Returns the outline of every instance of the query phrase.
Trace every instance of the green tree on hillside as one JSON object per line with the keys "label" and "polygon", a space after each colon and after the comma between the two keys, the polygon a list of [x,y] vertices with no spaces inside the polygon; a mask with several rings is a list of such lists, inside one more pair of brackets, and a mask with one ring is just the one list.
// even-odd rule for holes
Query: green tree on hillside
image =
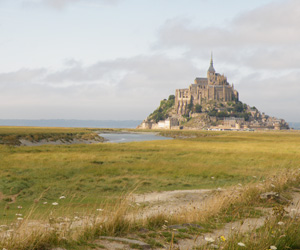
{"label": "green tree on hillside", "polygon": [[168,113],[173,106],[174,106],[175,102],[175,97],[174,95],[170,95],[167,101],[166,99],[165,99],[160,102],[160,105],[149,117],[150,120],[155,120],[153,121],[157,122],[161,120],[164,120],[168,118]]}
{"label": "green tree on hillside", "polygon": [[195,112],[197,113],[201,113],[202,111],[202,106],[200,104],[196,104],[195,107]]}

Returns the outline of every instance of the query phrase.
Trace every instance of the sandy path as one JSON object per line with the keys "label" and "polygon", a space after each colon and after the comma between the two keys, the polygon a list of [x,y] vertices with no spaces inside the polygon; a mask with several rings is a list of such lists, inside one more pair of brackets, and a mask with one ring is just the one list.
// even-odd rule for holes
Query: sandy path
{"label": "sandy path", "polygon": [[[231,234],[236,232],[243,233],[249,232],[261,227],[265,224],[265,220],[266,220],[268,216],[271,216],[272,209],[266,208],[261,209],[269,215],[258,218],[249,218],[242,220],[228,223],[221,229],[216,230],[211,233],[206,233],[199,236],[195,236],[191,239],[180,240],[176,246],[180,250],[180,249],[185,250],[193,249],[194,247],[201,246],[207,244],[206,238],[211,238],[216,241],[222,236],[228,238]],[[284,208],[292,218],[293,217],[300,214],[300,192],[293,192],[292,194],[293,198],[291,204]]]}
{"label": "sandy path", "polygon": [[167,213],[172,214],[183,210],[189,207],[198,207],[203,204],[206,199],[212,195],[215,190],[207,189],[203,189],[199,190],[181,190],[158,192],[154,192],[146,194],[140,195],[132,195],[131,200],[137,204],[145,203],[147,205],[141,212],[139,216],[146,217],[157,214],[163,213]]}
{"label": "sandy path", "polygon": [[[140,210],[140,214],[134,215],[143,218],[163,212],[166,213],[179,212],[187,209],[191,207],[200,207],[206,204],[212,198],[214,198],[216,193],[220,192],[220,190],[214,190],[204,189],[202,190],[181,190],[161,192],[156,192],[140,195],[133,195],[130,199],[138,205],[146,204],[146,206]],[[248,218],[238,221],[228,223],[221,229],[217,229],[210,233],[205,233],[198,236],[194,236],[190,239],[182,239],[176,244],[175,244],[173,249],[186,250],[205,245],[207,242],[204,238],[212,238],[217,242],[221,235],[228,239],[233,232],[245,233],[251,231],[264,225],[266,217],[271,216],[271,209],[262,208],[266,213],[268,215],[258,218]],[[293,199],[291,204],[285,207],[290,216],[295,216],[300,214],[300,190],[293,190],[292,195]],[[105,246],[108,249],[131,249],[127,243],[112,240],[108,241],[108,240],[103,239],[97,241],[97,244]],[[83,226],[85,222],[89,223],[89,218],[86,218],[86,221],[80,220],[72,223],[72,228],[79,228]],[[35,221],[31,221],[33,228],[47,226],[42,223]]]}

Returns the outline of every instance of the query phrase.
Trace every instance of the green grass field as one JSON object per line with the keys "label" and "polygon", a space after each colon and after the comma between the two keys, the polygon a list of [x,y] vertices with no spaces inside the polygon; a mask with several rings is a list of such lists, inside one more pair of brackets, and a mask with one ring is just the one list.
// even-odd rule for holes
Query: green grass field
{"label": "green grass field", "polygon": [[[98,235],[116,235],[124,233],[137,227],[121,224],[127,222],[121,212],[119,216],[119,205],[120,197],[131,192],[140,193],[169,190],[228,187],[235,186],[240,183],[247,185],[266,179],[271,176],[279,176],[288,169],[299,169],[300,163],[300,133],[296,131],[252,132],[175,131],[161,131],[164,135],[174,137],[174,140],[139,142],[120,144],[111,144],[107,143],[91,144],[24,146],[0,145],[0,224],[7,224],[16,220],[16,214],[21,213],[30,220],[48,220],[52,217],[94,214],[97,208],[107,208],[116,214],[106,228],[100,231],[96,223],[94,227],[96,231],[89,232],[84,244]],[[88,136],[96,131],[85,129],[0,127],[0,133],[2,137],[16,135],[22,138],[29,134],[34,135],[39,134],[41,138],[61,138],[67,135],[73,137],[80,133]],[[18,240],[10,241],[16,249],[45,249],[43,244],[59,245],[63,235],[52,238],[51,234],[45,234],[48,238],[42,240],[41,246],[37,245],[23,248]],[[248,204],[240,205],[241,209],[245,209],[252,204],[256,196],[250,196]],[[152,220],[160,225],[163,220],[148,218],[150,225]],[[179,218],[173,218],[175,223],[183,220]],[[119,230],[114,227],[119,224],[123,225]],[[58,207],[50,204],[54,202],[58,202]],[[69,242],[72,250],[75,245]],[[36,242],[34,236],[31,242]],[[58,198],[65,195],[65,199]],[[17,206],[22,206],[21,211]]]}
{"label": "green grass field", "polygon": [[[263,177],[287,168],[298,168],[300,164],[300,133],[296,132],[176,132],[171,135],[178,137],[179,133],[184,136],[196,135],[196,138],[146,142],[135,142],[123,144],[110,144],[104,143],[89,145],[80,144],[76,145],[48,145],[28,147],[6,146],[0,145],[0,189],[2,196],[0,207],[7,217],[15,212],[15,206],[20,205],[26,207],[37,199],[41,201],[54,202],[62,195],[67,197],[65,202],[74,208],[109,200],[134,190],[139,193],[154,191],[184,189],[211,188],[222,187],[256,181],[252,176]],[[62,129],[42,128],[43,133],[60,133]],[[31,128],[29,133],[40,132],[40,128]],[[0,134],[8,133],[8,128],[0,129]],[[22,129],[27,132],[28,128],[17,128],[17,132],[21,133]],[[5,207],[9,205],[11,209],[6,211]],[[16,201],[11,203],[15,195]],[[64,132],[70,132],[67,128]]]}

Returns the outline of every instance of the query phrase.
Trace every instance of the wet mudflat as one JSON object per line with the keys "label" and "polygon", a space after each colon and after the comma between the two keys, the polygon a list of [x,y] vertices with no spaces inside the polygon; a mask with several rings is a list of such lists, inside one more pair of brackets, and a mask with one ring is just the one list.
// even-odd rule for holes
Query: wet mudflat
{"label": "wet mudflat", "polygon": [[163,140],[170,140],[173,138],[160,136],[154,133],[101,133],[99,135],[107,140],[107,142],[112,143],[122,143],[138,141],[144,141]]}

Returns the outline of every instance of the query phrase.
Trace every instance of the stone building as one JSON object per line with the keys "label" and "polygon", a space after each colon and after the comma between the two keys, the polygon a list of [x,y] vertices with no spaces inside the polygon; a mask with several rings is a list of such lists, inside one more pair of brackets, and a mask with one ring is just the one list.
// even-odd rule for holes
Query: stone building
{"label": "stone building", "polygon": [[207,72],[207,78],[202,77],[200,78],[197,77],[194,81],[195,82],[188,87],[190,88],[182,89],[177,89],[175,93],[175,106],[177,113],[181,115],[186,114],[188,106],[192,101],[193,105],[199,104],[206,103],[211,100],[226,102],[236,100],[238,100],[239,96],[237,91],[234,88],[233,84],[231,85],[227,82],[227,78],[225,76],[215,72],[213,65],[213,59],[211,56],[210,66]]}
{"label": "stone building", "polygon": [[225,119],[224,117],[224,127],[227,128],[231,129],[232,128],[240,129],[242,125],[246,124],[245,123],[245,119],[243,118],[230,117],[226,117]]}
{"label": "stone building", "polygon": [[[207,129],[245,130],[249,131],[261,129],[289,129],[289,125],[284,120],[269,116],[261,112],[257,109],[239,101],[239,94],[234,88],[233,84],[229,84],[226,77],[216,72],[213,65],[213,60],[211,56],[210,64],[206,77],[197,77],[189,87],[184,89],[177,89],[175,92],[175,98],[170,96],[168,101],[170,105],[166,105],[166,100],[151,114],[137,127],[141,129]],[[202,107],[192,107],[198,104]]]}
{"label": "stone building", "polygon": [[179,123],[177,118],[172,118],[170,117],[165,120],[160,121],[156,123],[151,121],[145,120],[136,128],[145,129],[179,129]]}

